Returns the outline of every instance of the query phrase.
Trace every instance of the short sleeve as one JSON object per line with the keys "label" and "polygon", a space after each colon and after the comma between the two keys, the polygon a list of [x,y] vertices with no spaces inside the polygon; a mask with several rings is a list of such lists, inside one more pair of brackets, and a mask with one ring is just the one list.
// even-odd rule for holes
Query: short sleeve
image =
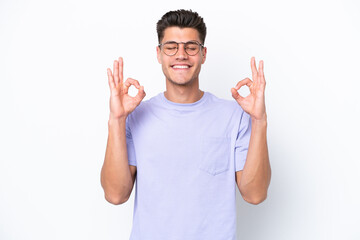
{"label": "short sleeve", "polygon": [[126,119],[126,141],[127,147],[128,161],[129,165],[137,166],[136,160],[135,151],[134,145],[131,132],[129,120],[129,115]]}
{"label": "short sleeve", "polygon": [[251,131],[251,119],[250,115],[243,111],[241,117],[239,125],[239,128],[237,136],[235,143],[235,171],[238,171],[243,170],[246,160],[248,149],[250,139]]}

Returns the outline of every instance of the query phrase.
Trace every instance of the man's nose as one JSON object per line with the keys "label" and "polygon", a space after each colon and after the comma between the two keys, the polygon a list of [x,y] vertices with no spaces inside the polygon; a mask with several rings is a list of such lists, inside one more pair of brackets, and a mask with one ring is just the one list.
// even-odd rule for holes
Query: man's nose
{"label": "man's nose", "polygon": [[178,50],[176,54],[176,58],[179,59],[187,59],[188,56],[185,50],[185,45],[182,43],[180,43],[178,47]]}

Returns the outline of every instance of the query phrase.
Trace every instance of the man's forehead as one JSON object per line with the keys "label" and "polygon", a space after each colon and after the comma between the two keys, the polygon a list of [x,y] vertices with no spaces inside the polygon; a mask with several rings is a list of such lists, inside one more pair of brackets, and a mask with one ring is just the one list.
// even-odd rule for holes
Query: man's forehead
{"label": "man's forehead", "polygon": [[165,29],[164,34],[164,38],[163,36],[162,42],[171,41],[176,41],[185,42],[193,40],[199,41],[200,43],[199,32],[194,28],[182,28],[175,26],[171,27],[169,27]]}

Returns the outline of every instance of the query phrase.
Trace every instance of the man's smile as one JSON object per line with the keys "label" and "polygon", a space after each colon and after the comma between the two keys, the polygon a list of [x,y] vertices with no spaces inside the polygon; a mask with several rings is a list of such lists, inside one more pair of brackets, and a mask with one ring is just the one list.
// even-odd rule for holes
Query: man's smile
{"label": "man's smile", "polygon": [[174,64],[176,65],[172,65],[171,68],[174,69],[179,70],[183,70],[191,68],[191,66],[187,64]]}

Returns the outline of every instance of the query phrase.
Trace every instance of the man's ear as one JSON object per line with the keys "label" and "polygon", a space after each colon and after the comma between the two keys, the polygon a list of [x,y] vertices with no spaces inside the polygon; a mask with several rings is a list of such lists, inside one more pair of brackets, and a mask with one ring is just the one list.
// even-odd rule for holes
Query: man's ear
{"label": "man's ear", "polygon": [[207,52],[207,48],[205,47],[203,47],[201,51],[202,57],[202,64],[204,64],[206,59]]}
{"label": "man's ear", "polygon": [[159,63],[161,64],[161,50],[159,46],[156,47],[157,54],[157,58]]}

